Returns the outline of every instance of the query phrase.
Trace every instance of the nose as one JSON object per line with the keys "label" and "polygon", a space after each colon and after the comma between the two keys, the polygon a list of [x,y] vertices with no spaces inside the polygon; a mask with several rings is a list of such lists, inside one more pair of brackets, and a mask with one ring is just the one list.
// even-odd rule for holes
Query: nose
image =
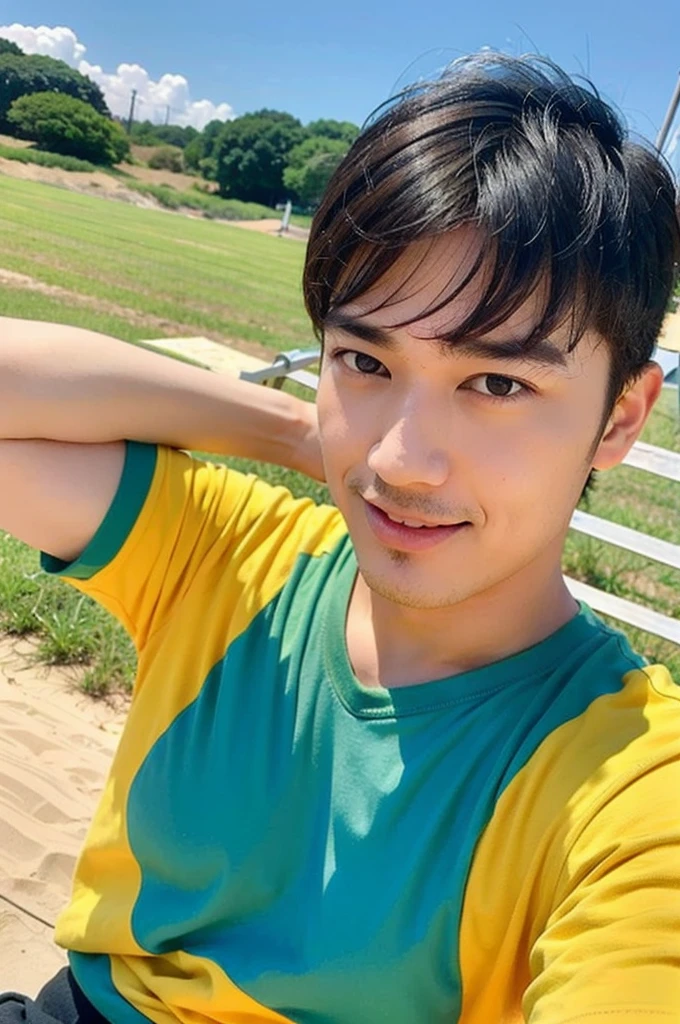
{"label": "nose", "polygon": [[369,468],[386,483],[396,487],[405,487],[418,484],[437,487],[445,483],[449,474],[449,457],[443,443],[444,417],[431,404],[423,401],[410,401],[392,420],[382,433],[380,439],[370,449],[367,461]]}

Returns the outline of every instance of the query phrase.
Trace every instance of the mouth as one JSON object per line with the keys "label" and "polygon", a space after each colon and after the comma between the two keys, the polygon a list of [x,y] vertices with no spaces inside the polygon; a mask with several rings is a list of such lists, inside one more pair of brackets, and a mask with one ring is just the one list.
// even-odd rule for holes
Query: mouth
{"label": "mouth", "polygon": [[408,517],[396,512],[389,512],[363,498],[365,511],[369,525],[379,541],[389,547],[404,551],[420,551],[429,549],[449,539],[472,525],[469,521],[454,523],[441,523]]}
{"label": "mouth", "polygon": [[429,529],[440,527],[454,526],[459,524],[448,522],[438,522],[420,517],[412,516],[405,516],[398,511],[390,511],[375,503],[369,502],[374,507],[386,515],[392,522],[403,525],[416,529],[424,528]]}

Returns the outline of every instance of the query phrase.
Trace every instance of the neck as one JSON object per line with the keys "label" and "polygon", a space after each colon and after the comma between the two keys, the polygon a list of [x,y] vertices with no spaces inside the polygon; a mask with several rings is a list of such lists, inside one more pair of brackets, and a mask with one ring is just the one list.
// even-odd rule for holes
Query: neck
{"label": "neck", "polygon": [[415,609],[396,604],[370,590],[359,572],[351,598],[347,621],[347,647],[355,673],[364,685],[391,687],[427,682],[479,668],[515,654],[542,641],[574,617],[579,608],[564,583],[559,556],[549,567],[533,564],[492,588],[449,607],[430,609]]}

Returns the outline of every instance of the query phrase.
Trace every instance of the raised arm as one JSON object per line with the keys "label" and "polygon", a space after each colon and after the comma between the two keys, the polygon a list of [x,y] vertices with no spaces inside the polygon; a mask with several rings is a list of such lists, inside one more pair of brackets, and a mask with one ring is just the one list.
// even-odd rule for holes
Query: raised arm
{"label": "raised arm", "polygon": [[81,443],[103,443],[127,439],[258,459],[297,469],[321,480],[323,473],[316,435],[316,415],[313,405],[288,394],[201,369],[94,332],[55,324],[0,318],[0,439],[36,438]]}
{"label": "raised arm", "polygon": [[200,369],[93,332],[49,324],[0,318],[0,528],[66,561],[76,558],[94,535],[116,492],[124,461],[124,439],[175,447],[242,456],[277,463],[322,480],[323,474],[314,406],[287,394]]}

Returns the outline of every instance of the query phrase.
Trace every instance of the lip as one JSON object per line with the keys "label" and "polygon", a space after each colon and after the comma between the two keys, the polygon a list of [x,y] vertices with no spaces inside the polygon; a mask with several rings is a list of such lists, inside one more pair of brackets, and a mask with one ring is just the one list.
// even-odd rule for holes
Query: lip
{"label": "lip", "polygon": [[472,524],[466,522],[453,525],[425,527],[417,528],[394,522],[381,508],[363,499],[366,517],[370,526],[378,540],[388,547],[406,552],[412,552],[428,550],[444,542]]}

